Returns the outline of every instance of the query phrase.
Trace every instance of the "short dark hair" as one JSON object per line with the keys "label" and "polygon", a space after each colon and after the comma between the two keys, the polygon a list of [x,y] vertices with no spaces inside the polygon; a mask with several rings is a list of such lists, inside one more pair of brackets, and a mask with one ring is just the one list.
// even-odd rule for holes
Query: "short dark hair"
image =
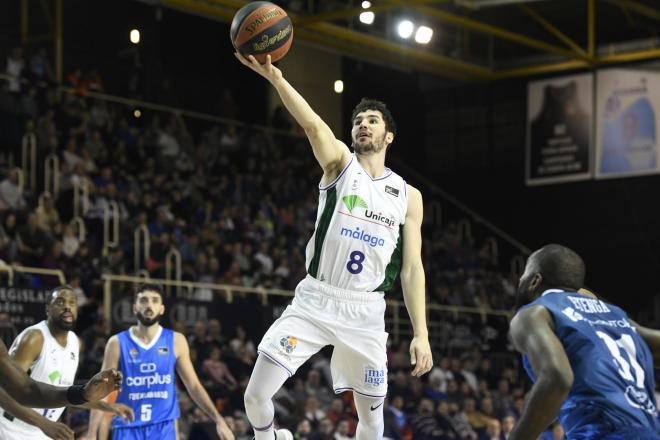
{"label": "short dark hair", "polygon": [[549,244],[540,249],[535,256],[538,267],[538,272],[543,276],[543,284],[552,287],[563,287],[572,288],[577,290],[583,286],[586,272],[585,264],[581,257],[574,251],[564,246],[556,244]]}
{"label": "short dark hair", "polygon": [[162,300],[164,299],[164,295],[162,286],[158,284],[152,283],[145,283],[138,285],[134,293],[133,300],[134,303],[136,301],[139,294],[144,292],[149,291],[155,292],[159,294]]}
{"label": "short dark hair", "polygon": [[387,131],[396,135],[397,130],[395,122],[391,113],[384,102],[378,100],[367,98],[362,98],[360,102],[354,107],[351,117],[351,124],[359,113],[369,110],[374,110],[378,111],[382,114],[385,125]]}
{"label": "short dark hair", "polygon": [[67,290],[71,291],[75,293],[75,289],[70,285],[59,285],[51,290],[50,294],[50,298],[47,304],[51,304],[55,298],[56,294],[57,294],[61,291]]}

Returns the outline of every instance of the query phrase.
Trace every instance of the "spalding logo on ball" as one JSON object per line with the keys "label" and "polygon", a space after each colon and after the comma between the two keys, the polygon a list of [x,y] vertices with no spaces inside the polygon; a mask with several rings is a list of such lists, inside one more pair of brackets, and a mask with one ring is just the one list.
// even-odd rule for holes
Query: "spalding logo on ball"
{"label": "spalding logo on ball", "polygon": [[292,43],[293,29],[292,23],[286,12],[281,8],[273,3],[262,1],[257,1],[249,4],[238,10],[232,21],[230,33],[231,39],[235,49],[244,56],[253,55],[259,63],[265,63],[267,54],[271,56],[271,61],[274,62],[282,58],[288,51]]}

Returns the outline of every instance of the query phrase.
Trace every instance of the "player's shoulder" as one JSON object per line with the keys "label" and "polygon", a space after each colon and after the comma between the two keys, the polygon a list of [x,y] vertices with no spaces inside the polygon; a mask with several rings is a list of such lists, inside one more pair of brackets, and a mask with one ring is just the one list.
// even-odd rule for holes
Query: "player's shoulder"
{"label": "player's shoulder", "polygon": [[510,333],[514,339],[516,335],[523,335],[539,325],[545,323],[552,325],[552,318],[548,309],[542,304],[533,303],[522,308],[515,314],[510,323]]}
{"label": "player's shoulder", "polygon": [[25,330],[18,342],[18,345],[37,346],[37,344],[40,348],[43,344],[45,339],[43,331],[40,328],[34,327]]}
{"label": "player's shoulder", "polygon": [[186,336],[179,332],[172,330],[171,331],[173,335],[173,340],[175,344],[184,344],[188,345],[188,342]]}
{"label": "player's shoulder", "polygon": [[417,197],[421,199],[422,198],[422,194],[420,190],[414,186],[406,182],[406,190],[409,198],[412,197]]}

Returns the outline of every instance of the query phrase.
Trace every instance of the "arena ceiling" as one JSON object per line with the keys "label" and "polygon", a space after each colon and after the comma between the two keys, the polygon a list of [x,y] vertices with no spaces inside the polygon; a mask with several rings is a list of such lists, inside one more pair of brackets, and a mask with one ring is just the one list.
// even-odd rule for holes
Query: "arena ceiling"
{"label": "arena ceiling", "polygon": [[[348,56],[462,81],[486,81],[654,59],[660,57],[660,5],[655,0],[372,0],[369,10],[375,13],[374,23],[366,26],[357,19],[365,10],[359,1],[319,0],[274,1],[287,9],[294,23],[294,38],[326,47]],[[237,10],[249,2],[242,0],[140,0],[148,3],[168,7],[222,21],[230,21]],[[433,38],[427,46],[400,39],[396,31],[396,24],[404,18],[434,28]]]}

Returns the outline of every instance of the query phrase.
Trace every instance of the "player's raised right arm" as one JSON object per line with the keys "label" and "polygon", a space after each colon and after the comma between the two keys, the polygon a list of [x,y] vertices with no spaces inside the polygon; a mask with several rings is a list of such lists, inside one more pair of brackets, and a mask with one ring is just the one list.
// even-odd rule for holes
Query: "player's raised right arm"
{"label": "player's raised right arm", "polygon": [[[112,336],[108,341],[105,348],[103,364],[102,365],[102,370],[110,368],[117,369],[119,362],[119,344],[116,336]],[[91,409],[87,440],[96,440],[98,433],[100,424],[103,417],[103,412],[99,410],[92,410]]]}
{"label": "player's raised right arm", "polygon": [[350,151],[344,143],[337,139],[330,128],[295,89],[284,78],[280,69],[271,64],[269,55],[265,64],[259,64],[253,56],[244,57],[236,52],[236,56],[240,62],[265,78],[274,86],[287,109],[304,130],[311,144],[315,157],[323,169],[326,179],[336,177],[350,160]]}

